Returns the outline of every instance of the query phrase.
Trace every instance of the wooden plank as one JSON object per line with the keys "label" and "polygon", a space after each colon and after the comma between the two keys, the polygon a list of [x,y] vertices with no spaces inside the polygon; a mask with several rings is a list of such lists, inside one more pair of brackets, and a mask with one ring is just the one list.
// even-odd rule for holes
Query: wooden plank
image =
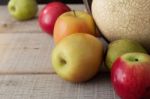
{"label": "wooden plank", "polygon": [[52,49],[54,45],[52,37],[44,33],[30,33],[32,34],[26,33],[16,33],[14,34],[10,33],[2,34],[4,33],[0,34],[0,73],[44,73],[42,72],[46,73],[48,72],[53,73],[53,71],[51,65],[50,57]]}
{"label": "wooden plank", "polygon": [[58,76],[54,75],[4,75],[0,75],[0,98],[3,99],[119,99],[115,94],[115,92],[114,92],[110,82],[109,75],[107,74],[101,74],[99,75],[93,79],[85,83],[78,84],[72,83],[70,83],[59,78]]}
{"label": "wooden plank", "polygon": [[[0,13],[1,11],[0,16],[0,33],[26,33],[24,32],[29,33],[33,33],[37,32],[35,33],[40,33],[42,32],[39,26],[38,21],[38,13],[36,17],[37,18],[35,18],[31,20],[25,21],[21,21],[23,22],[18,21],[11,17],[8,11],[7,6],[0,6]],[[76,10],[81,10],[85,9],[84,6],[85,5],[80,4],[78,5],[69,5],[70,8]],[[41,10],[44,6],[45,5],[39,5],[39,13]]]}
{"label": "wooden plank", "polygon": [[[51,58],[51,53],[54,47],[54,45],[53,38],[50,36],[44,33],[13,33],[5,33],[7,34],[2,33],[1,35],[0,33],[0,74],[13,73],[54,73],[54,70],[52,69]],[[104,70],[105,72],[105,69],[101,69]]]}

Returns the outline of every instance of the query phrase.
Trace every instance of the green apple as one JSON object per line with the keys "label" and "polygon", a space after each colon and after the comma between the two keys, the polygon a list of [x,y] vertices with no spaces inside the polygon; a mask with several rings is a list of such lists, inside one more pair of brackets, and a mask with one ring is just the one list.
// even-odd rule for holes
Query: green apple
{"label": "green apple", "polygon": [[27,20],[32,18],[35,17],[36,14],[38,10],[38,8],[36,0],[10,0],[8,4],[8,9],[11,15],[18,20]]}
{"label": "green apple", "polygon": [[102,63],[103,55],[103,45],[101,41],[95,37],[89,34],[83,33],[74,33],[76,34],[72,34],[66,37],[60,42],[59,42],[53,50],[52,53],[52,64],[54,69],[59,76],[66,80],[73,82],[81,82],[86,81],[92,78],[98,72],[100,67]]}
{"label": "green apple", "polygon": [[107,55],[106,53],[105,63],[107,67],[111,70],[113,62],[120,56],[126,53],[133,52],[138,52],[147,53],[145,49],[137,42],[127,39],[119,39],[121,40],[117,40],[112,42],[108,45]]}

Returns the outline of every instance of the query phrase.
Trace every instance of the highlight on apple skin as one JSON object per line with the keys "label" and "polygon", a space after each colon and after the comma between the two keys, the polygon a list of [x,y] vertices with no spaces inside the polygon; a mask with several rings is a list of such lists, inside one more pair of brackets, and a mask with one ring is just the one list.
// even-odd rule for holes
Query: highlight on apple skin
{"label": "highlight on apple skin", "polygon": [[121,99],[149,99],[150,97],[150,56],[148,54],[140,53],[127,53],[117,58],[117,59],[113,64],[111,72],[111,78],[112,84],[118,96],[120,96]]}
{"label": "highlight on apple skin", "polygon": [[86,81],[90,79],[97,74],[99,70],[102,63],[103,57],[103,45],[101,41],[97,38],[89,34],[83,33],[74,33],[76,34],[72,34],[64,38],[61,42],[56,45],[52,52],[52,64],[54,69],[58,75],[62,78],[71,82],[81,82]]}

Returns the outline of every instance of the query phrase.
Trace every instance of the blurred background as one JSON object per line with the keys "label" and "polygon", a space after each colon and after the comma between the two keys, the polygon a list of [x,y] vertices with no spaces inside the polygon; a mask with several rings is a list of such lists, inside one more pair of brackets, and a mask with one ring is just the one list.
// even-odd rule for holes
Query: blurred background
{"label": "blurred background", "polygon": [[[60,1],[66,3],[70,3],[68,4],[73,3],[82,3],[82,0],[37,0],[38,3],[42,4],[47,3],[53,1]],[[4,5],[8,3],[9,0],[0,0],[0,5]]]}

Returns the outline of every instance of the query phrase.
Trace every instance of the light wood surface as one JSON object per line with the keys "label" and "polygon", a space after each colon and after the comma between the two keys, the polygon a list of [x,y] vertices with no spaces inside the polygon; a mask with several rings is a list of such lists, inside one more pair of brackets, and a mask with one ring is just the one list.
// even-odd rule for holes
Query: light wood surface
{"label": "light wood surface", "polygon": [[100,74],[95,78],[87,82],[80,84],[70,83],[61,79],[57,76],[55,75],[50,75],[46,74],[48,75],[10,75],[0,76],[0,98],[3,99],[119,99],[114,93],[114,92],[111,86],[108,74]]}
{"label": "light wood surface", "polygon": [[[6,6],[0,6],[0,99],[100,99],[120,99],[116,95],[112,88],[109,73],[101,73],[97,76],[91,80],[85,83],[76,84],[65,81],[58,77],[55,73],[52,67],[51,62],[51,52],[54,47],[53,38],[45,33],[42,32],[38,24],[37,17],[31,20],[21,22],[17,21],[9,15],[8,11]],[[69,5],[72,9],[77,10],[85,10],[85,7],[82,5]],[[45,6],[40,4],[39,11]]]}
{"label": "light wood surface", "polygon": [[51,65],[51,52],[54,46],[53,40],[51,36],[50,36],[45,33],[7,33],[3,33],[1,34],[0,35],[0,72],[1,74],[10,73],[52,73],[53,71]]}

